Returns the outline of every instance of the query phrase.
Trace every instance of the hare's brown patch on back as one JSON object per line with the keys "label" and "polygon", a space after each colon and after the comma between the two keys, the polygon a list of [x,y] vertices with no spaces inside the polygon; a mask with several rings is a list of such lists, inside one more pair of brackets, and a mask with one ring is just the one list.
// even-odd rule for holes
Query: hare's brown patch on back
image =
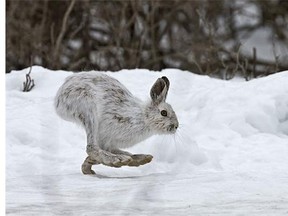
{"label": "hare's brown patch on back", "polygon": [[104,93],[103,98],[107,105],[110,104],[115,104],[119,105],[120,104],[127,103],[129,100],[129,95],[126,94],[122,89],[118,88],[110,88],[105,90],[105,95]]}
{"label": "hare's brown patch on back", "polygon": [[116,115],[118,114],[114,115],[113,119],[115,119],[120,123],[131,123],[131,118],[129,117],[124,117],[120,115]]}

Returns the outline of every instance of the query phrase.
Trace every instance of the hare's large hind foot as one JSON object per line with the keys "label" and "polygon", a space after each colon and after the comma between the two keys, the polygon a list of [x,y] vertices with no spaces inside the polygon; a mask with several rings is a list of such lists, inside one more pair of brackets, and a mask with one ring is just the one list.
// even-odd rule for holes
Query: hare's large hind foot
{"label": "hare's large hind foot", "polygon": [[100,163],[95,160],[94,160],[90,158],[92,157],[88,156],[83,163],[81,169],[82,167],[82,173],[86,175],[93,175],[97,174],[92,170],[92,165],[98,164]]}
{"label": "hare's large hind foot", "polygon": [[139,154],[135,154],[131,156],[133,160],[127,165],[130,166],[138,166],[146,164],[152,161],[153,157],[152,155]]}
{"label": "hare's large hind foot", "polygon": [[124,166],[134,166],[138,167],[138,166],[146,164],[152,161],[153,156],[151,155],[139,154],[130,155],[118,154],[114,154],[110,152],[102,150],[96,154],[90,153],[82,165],[82,170],[83,174],[95,174],[95,172],[91,169],[92,165],[98,164],[102,164],[108,166],[118,168]]}

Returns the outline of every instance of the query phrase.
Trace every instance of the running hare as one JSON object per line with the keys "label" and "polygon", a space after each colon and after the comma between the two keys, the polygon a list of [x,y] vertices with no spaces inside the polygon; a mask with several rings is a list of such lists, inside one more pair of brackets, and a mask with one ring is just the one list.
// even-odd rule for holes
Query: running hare
{"label": "running hare", "polygon": [[86,150],[88,155],[82,166],[82,172],[85,174],[96,174],[91,168],[93,164],[102,164],[113,167],[120,167],[124,165],[131,166],[139,166],[150,162],[154,158],[150,155],[137,154],[135,155],[119,149],[130,147],[142,141],[155,134],[172,134],[176,132],[178,125],[178,121],[176,115],[171,106],[165,102],[169,86],[169,81],[167,77],[158,78],[150,90],[150,94],[151,100],[144,102],[133,96],[128,89],[117,80],[103,73],[97,72],[85,72],[72,75],[68,77],[58,91],[54,103],[57,114],[62,118],[66,120],[78,123],[85,128],[87,136],[87,146]]}

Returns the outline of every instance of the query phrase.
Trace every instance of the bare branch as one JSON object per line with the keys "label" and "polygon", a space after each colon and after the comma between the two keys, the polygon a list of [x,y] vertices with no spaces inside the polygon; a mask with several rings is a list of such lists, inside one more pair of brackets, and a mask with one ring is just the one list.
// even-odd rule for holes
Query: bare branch
{"label": "bare branch", "polygon": [[23,82],[23,92],[27,92],[31,91],[34,86],[35,86],[33,78],[32,80],[30,76],[32,70],[32,66],[31,64],[28,74],[26,74],[26,80],[27,81]]}
{"label": "bare branch", "polygon": [[62,26],[61,30],[57,38],[54,53],[54,60],[56,64],[60,61],[58,59],[59,57],[60,45],[62,41],[67,28],[67,24],[68,18],[71,12],[76,1],[77,0],[71,0],[70,4],[66,11],[63,19]]}

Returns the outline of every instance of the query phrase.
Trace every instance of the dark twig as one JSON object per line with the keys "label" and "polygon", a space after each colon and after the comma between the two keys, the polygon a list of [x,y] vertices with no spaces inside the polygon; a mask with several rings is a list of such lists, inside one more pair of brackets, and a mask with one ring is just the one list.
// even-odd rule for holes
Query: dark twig
{"label": "dark twig", "polygon": [[252,73],[253,71],[253,77],[255,77],[256,71],[257,56],[256,48],[254,46],[253,48],[253,68]]}
{"label": "dark twig", "polygon": [[279,55],[276,54],[276,50],[275,39],[273,38],[272,42],[273,50],[273,54],[275,61],[275,72],[278,72],[279,70]]}
{"label": "dark twig", "polygon": [[28,92],[35,86],[33,78],[32,80],[30,76],[32,69],[32,64],[28,73],[27,75],[26,73],[26,82],[23,82],[23,92]]}

